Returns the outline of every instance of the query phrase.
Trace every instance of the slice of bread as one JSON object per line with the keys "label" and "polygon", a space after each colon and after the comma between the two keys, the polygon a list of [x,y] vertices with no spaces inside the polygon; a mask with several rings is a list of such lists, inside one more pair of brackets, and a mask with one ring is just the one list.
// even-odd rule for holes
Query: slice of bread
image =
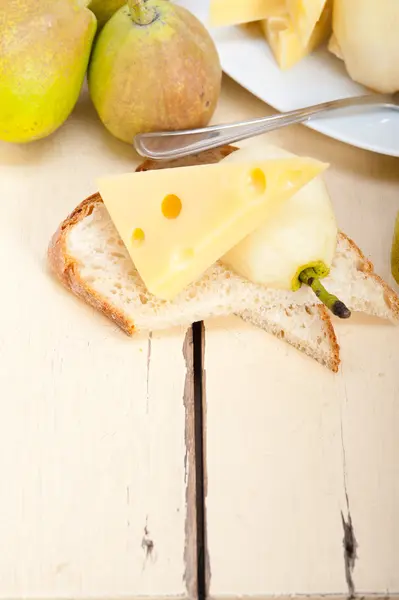
{"label": "slice of bread", "polygon": [[[111,220],[99,194],[95,194],[82,202],[65,220],[54,235],[48,250],[49,260],[53,271],[67,288],[110,318],[130,336],[137,330],[153,330],[169,328],[176,325],[189,325],[196,321],[234,314],[293,345],[333,371],[337,371],[339,363],[339,348],[329,315],[310,290],[304,287],[297,292],[271,289],[246,281],[217,263],[200,279],[188,287],[172,301],[163,301],[149,294],[131,260],[128,253]],[[399,319],[399,301],[396,295],[373,271],[372,265],[350,239],[340,232],[335,260],[328,281],[329,289],[341,297],[351,309],[394,320]],[[185,165],[195,162],[216,162],[236,149],[227,147],[183,160]],[[183,166],[181,160],[164,163],[145,161],[138,170],[176,166]]]}
{"label": "slice of bread", "polygon": [[[337,371],[339,363],[339,349],[329,315],[323,306],[288,306],[283,309],[278,306],[267,308],[257,294],[256,286],[242,280],[218,265],[171,303],[153,297],[148,293],[98,194],[94,194],[79,205],[60,226],[49,247],[49,258],[52,269],[65,287],[110,318],[130,336],[137,330],[153,330],[170,328],[176,325],[189,325],[196,321],[234,314],[293,345],[333,371]],[[267,290],[262,290],[267,304]]]}
{"label": "slice of bread", "polygon": [[268,332],[285,341],[332,371],[337,373],[340,362],[340,350],[332,323],[327,309],[322,305],[315,306],[294,306],[283,309],[276,307],[272,309],[262,310],[262,306],[257,310],[246,310],[237,315],[245,321]]}

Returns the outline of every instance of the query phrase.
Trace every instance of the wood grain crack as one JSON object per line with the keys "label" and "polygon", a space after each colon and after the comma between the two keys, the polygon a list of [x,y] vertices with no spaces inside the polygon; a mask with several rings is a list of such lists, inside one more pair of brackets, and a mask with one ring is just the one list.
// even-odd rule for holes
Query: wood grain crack
{"label": "wood grain crack", "polygon": [[349,598],[354,598],[356,594],[354,579],[353,574],[357,557],[357,544],[351,516],[350,512],[348,510],[348,516],[346,520],[342,511],[341,514],[342,522],[344,533],[343,541],[344,551],[345,573],[349,594]]}
{"label": "wood grain crack", "polygon": [[154,543],[150,536],[148,528],[148,517],[147,515],[146,522],[144,529],[144,535],[142,541],[142,547],[145,553],[145,558],[149,560],[152,556],[154,549]]}
{"label": "wood grain crack", "polygon": [[343,512],[341,510],[341,518],[344,535],[343,540],[344,556],[345,576],[348,588],[349,598],[355,598],[356,592],[354,577],[354,571],[357,558],[357,550],[358,546],[354,529],[351,515],[347,481],[347,473],[346,456],[344,438],[342,410],[341,412],[340,417],[342,451],[343,471],[343,477],[347,516],[346,519]]}
{"label": "wood grain crack", "polygon": [[150,389],[150,368],[151,364],[152,342],[152,332],[150,332],[148,336],[147,353],[147,362],[146,385],[146,409],[147,415],[149,412]]}

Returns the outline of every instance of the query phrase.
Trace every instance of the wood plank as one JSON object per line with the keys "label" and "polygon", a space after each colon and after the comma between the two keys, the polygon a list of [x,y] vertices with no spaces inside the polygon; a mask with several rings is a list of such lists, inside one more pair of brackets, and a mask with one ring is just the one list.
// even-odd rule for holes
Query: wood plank
{"label": "wood plank", "polygon": [[[210,597],[244,595],[249,597],[288,594],[344,593],[346,589],[343,561],[341,511],[344,507],[344,493],[341,450],[339,405],[336,401],[334,376],[280,341],[235,319],[207,323],[205,340],[207,463],[207,539],[210,569]],[[235,544],[228,543],[230,536],[234,536]]]}
{"label": "wood plank", "polygon": [[[340,373],[334,376],[282,342],[234,318],[205,323],[206,428],[208,588],[209,597],[269,597],[294,594],[317,595],[360,593],[376,594],[397,593],[399,589],[399,497],[398,492],[399,444],[397,432],[399,427],[397,354],[399,330],[384,322],[355,315],[351,321],[336,323],[343,364]],[[352,236],[374,262],[379,273],[393,283],[389,273],[389,258],[395,213],[399,210],[399,172],[397,160],[362,151],[334,141],[300,126],[282,130],[263,138],[299,154],[310,155],[331,163],[325,178],[335,205],[339,226]],[[232,115],[238,120],[272,113],[267,107],[227,79],[220,112],[226,122]]]}
{"label": "wood plank", "polygon": [[370,593],[394,594],[399,592],[399,443],[398,439],[399,419],[399,379],[395,349],[399,341],[398,332],[383,324],[371,321],[362,327],[361,335],[356,330],[356,326],[346,329],[342,338],[342,353],[343,367],[340,377],[340,391],[343,449],[345,453],[345,477],[354,538],[356,542],[354,561],[353,581],[355,591],[362,595]]}
{"label": "wood plank", "polygon": [[0,145],[0,261],[3,277],[0,311],[3,316],[0,344],[0,471],[3,483],[0,504],[0,598],[105,598],[173,597],[192,598],[196,597],[195,481],[193,427],[193,358],[191,332],[180,329],[151,337],[144,333],[131,340],[107,320],[65,291],[48,273],[45,257],[48,241],[61,220],[86,196],[94,191],[97,175],[134,169],[138,160],[132,149],[109,136],[96,117],[85,94],[73,114],[62,129],[47,140],[26,146]]}

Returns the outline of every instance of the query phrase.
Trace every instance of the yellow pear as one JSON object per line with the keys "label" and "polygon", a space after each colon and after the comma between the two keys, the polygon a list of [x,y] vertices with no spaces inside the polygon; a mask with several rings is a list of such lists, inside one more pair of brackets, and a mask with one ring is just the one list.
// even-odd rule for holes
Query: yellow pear
{"label": "yellow pear", "polygon": [[[322,176],[320,174],[276,209],[260,227],[228,252],[222,261],[241,275],[257,283],[269,285],[276,288],[296,291],[300,287],[299,274],[308,267],[315,267],[320,277],[328,274],[335,253],[337,240],[337,226],[332,204]],[[295,155],[279,147],[263,143],[256,143],[230,155],[222,161],[238,163],[249,160],[271,158],[291,158]]]}
{"label": "yellow pear", "polygon": [[158,130],[176,130],[207,125],[212,116],[219,98],[221,83],[221,68],[217,50],[209,33],[200,21],[186,9],[166,0],[129,0],[128,4],[111,17],[98,36],[90,63],[88,77],[90,95],[100,118],[108,130],[117,138],[131,144],[137,133]]}
{"label": "yellow pear", "polygon": [[84,3],[77,0],[0,0],[0,140],[17,143],[24,143],[46,137],[62,125],[74,108],[82,86],[96,29],[96,19],[92,12],[87,9]]}
{"label": "yellow pear", "polygon": [[399,91],[399,0],[334,0],[333,23],[333,37],[330,41],[329,50],[344,61],[347,72],[353,80],[375,91],[382,93],[391,93]]}
{"label": "yellow pear", "polygon": [[392,275],[399,286],[399,211],[396,217],[394,230],[394,234],[391,251],[391,269]]}
{"label": "yellow pear", "polygon": [[98,29],[102,28],[115,12],[125,5],[127,0],[91,0],[88,5],[88,7],[95,15],[97,19],[98,25]]}
{"label": "yellow pear", "polygon": [[[224,255],[221,260],[226,266],[248,280],[274,288],[296,291],[304,284],[310,286],[320,300],[339,318],[349,318],[350,312],[340,300],[327,292],[319,280],[328,275],[335,254],[338,230],[332,204],[322,177],[318,176],[311,181],[284,202],[279,204],[259,227]],[[258,143],[230,154],[223,162],[238,163],[257,159],[293,157],[295,155],[275,146]]]}

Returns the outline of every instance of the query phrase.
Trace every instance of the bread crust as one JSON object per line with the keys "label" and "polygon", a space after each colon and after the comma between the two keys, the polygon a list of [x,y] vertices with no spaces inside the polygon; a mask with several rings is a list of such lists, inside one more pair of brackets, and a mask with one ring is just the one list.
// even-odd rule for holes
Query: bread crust
{"label": "bread crust", "polygon": [[374,280],[383,289],[385,302],[391,311],[393,320],[399,320],[399,299],[398,295],[380,276],[375,273],[373,264],[363,253],[353,240],[343,232],[339,232],[339,235],[347,242],[358,257],[359,262],[358,266],[358,270],[361,271]]}
{"label": "bread crust", "polygon": [[327,366],[332,372],[337,373],[341,362],[340,357],[340,348],[332,322],[328,311],[324,305],[318,305],[317,308],[320,317],[324,323],[327,330],[331,348],[331,356]]}
{"label": "bread crust", "polygon": [[93,212],[95,205],[103,202],[99,193],[95,193],[81,202],[67,217],[61,224],[51,239],[48,249],[48,259],[51,269],[64,286],[70,290],[77,296],[112,320],[126,333],[131,336],[135,331],[134,323],[124,316],[125,315],[88,285],[81,277],[78,261],[69,255],[67,251],[67,237],[72,228],[80,221],[87,217]]}

